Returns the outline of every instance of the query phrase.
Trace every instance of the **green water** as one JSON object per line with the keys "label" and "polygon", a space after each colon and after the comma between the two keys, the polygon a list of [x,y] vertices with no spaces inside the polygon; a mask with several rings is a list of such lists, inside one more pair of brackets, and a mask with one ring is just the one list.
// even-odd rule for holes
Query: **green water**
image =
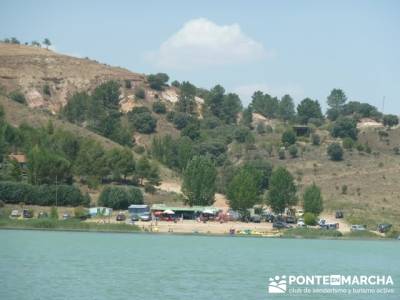
{"label": "green water", "polygon": [[[112,299],[274,299],[400,299],[400,241],[361,241],[277,239],[160,235],[27,231],[14,231],[0,230],[0,299]],[[387,295],[347,295],[317,294],[300,296],[291,294],[279,295],[267,294],[268,277],[283,274],[338,274],[349,275],[366,274],[391,275],[394,282],[395,293]]]}

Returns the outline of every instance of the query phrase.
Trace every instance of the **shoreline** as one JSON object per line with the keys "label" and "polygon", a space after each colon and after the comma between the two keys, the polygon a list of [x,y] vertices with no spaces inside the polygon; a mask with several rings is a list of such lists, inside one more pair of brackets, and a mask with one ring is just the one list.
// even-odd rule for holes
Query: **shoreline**
{"label": "shoreline", "polygon": [[139,230],[134,230],[130,231],[126,230],[92,229],[79,229],[57,228],[44,228],[22,227],[17,227],[5,226],[0,228],[0,230],[40,231],[51,232],[76,232],[99,233],[104,233],[131,234],[159,235],[164,236],[188,236],[211,237],[222,237],[245,238],[263,238],[286,239],[295,239],[318,240],[336,240],[359,241],[398,241],[394,238],[380,237],[356,237],[342,236],[338,237],[328,236],[322,236],[308,237],[299,235],[297,236],[285,236],[282,231],[282,235],[263,235],[241,234],[234,234],[234,235],[218,233],[201,233],[167,232],[151,232]]}

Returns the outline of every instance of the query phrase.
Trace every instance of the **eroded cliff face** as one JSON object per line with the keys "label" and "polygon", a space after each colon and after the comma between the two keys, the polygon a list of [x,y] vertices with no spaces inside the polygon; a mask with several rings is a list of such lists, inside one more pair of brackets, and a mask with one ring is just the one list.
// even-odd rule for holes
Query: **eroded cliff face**
{"label": "eroded cliff face", "polygon": [[[146,77],[142,74],[134,73],[122,68],[108,66],[89,59],[84,59],[58,54],[50,50],[29,46],[8,44],[0,43],[0,83],[5,89],[7,93],[15,90],[19,90],[24,94],[27,101],[27,105],[32,108],[41,108],[56,113],[67,103],[68,97],[77,91],[90,91],[103,82],[110,80],[116,80],[121,82],[130,81],[133,88],[138,85],[144,85]],[[123,90],[123,96],[128,94]]]}

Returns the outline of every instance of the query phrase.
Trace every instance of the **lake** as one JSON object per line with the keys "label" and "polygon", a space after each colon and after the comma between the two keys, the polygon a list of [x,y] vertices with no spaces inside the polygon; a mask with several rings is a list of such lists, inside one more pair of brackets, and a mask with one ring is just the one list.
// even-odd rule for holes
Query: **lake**
{"label": "lake", "polygon": [[[0,230],[0,299],[111,299],[241,299],[400,299],[400,241],[322,240],[191,236],[134,234]],[[332,275],[330,274],[391,276],[394,284],[382,286],[366,286],[374,291],[357,290],[350,295],[326,290],[308,292],[302,290],[305,286],[293,284],[287,286],[286,294],[274,294],[268,293],[269,278],[276,276],[293,276]],[[395,290],[386,294],[384,287]],[[322,286],[311,286],[311,289]]]}

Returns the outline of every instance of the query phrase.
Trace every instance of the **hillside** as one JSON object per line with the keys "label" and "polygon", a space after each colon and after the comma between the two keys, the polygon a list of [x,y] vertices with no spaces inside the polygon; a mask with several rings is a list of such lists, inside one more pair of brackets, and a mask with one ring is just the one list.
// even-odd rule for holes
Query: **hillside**
{"label": "hillside", "polygon": [[[255,143],[239,142],[235,135],[239,122],[227,125],[211,125],[202,123],[202,110],[198,108],[201,113],[198,119],[201,128],[198,140],[190,144],[191,149],[207,154],[217,152],[220,156],[215,155],[218,166],[219,181],[223,181],[223,169],[228,162],[237,167],[249,160],[260,159],[271,161],[274,166],[283,165],[289,169],[295,178],[301,194],[305,186],[315,183],[321,188],[324,199],[324,215],[331,218],[335,209],[342,209],[348,222],[367,224],[373,229],[377,223],[388,222],[400,227],[400,195],[398,186],[400,182],[400,155],[396,155],[392,148],[400,145],[400,128],[384,129],[379,123],[369,122],[359,123],[358,145],[368,145],[370,151],[353,149],[345,150],[344,159],[338,162],[331,161],[326,154],[328,145],[334,142],[342,143],[341,139],[332,138],[329,132],[331,121],[313,129],[321,138],[321,145],[312,145],[309,138],[301,137],[297,142],[299,153],[295,159],[286,154],[286,159],[279,159],[278,152],[281,145],[281,135],[290,125],[283,121],[265,117],[257,113],[252,114],[253,119],[251,132]],[[100,84],[110,80],[118,81],[121,85],[119,108],[125,118],[127,113],[135,107],[147,107],[157,122],[155,133],[145,134],[135,131],[130,133],[135,139],[135,146],[144,146],[146,151],[143,155],[149,154],[153,137],[171,136],[177,144],[182,132],[163,114],[151,112],[153,103],[160,101],[164,103],[168,111],[173,111],[178,98],[179,88],[166,86],[162,92],[150,88],[145,76],[120,68],[112,67],[87,59],[80,59],[58,54],[49,50],[26,46],[14,45],[0,43],[0,83],[8,93],[15,90],[23,91],[28,105],[19,104],[4,97],[0,99],[5,109],[7,120],[15,126],[25,122],[38,126],[46,124],[49,119],[53,119],[54,125],[100,141],[106,148],[119,147],[118,144],[85,128],[60,119],[57,115],[61,108],[66,105],[69,97],[78,91],[92,91]],[[179,193],[180,181],[175,172],[168,168],[165,162],[161,166],[162,189]],[[144,100],[135,95],[135,87],[142,87],[145,92]],[[271,128],[271,131],[259,133],[256,127],[261,123]],[[218,193],[218,206],[226,206],[224,196]],[[196,106],[200,107],[204,100],[196,95]],[[49,95],[42,91],[47,84],[51,90]],[[226,147],[226,153],[219,153],[219,147]],[[387,136],[382,138],[381,131],[386,132]],[[268,152],[268,146],[274,147]]]}

